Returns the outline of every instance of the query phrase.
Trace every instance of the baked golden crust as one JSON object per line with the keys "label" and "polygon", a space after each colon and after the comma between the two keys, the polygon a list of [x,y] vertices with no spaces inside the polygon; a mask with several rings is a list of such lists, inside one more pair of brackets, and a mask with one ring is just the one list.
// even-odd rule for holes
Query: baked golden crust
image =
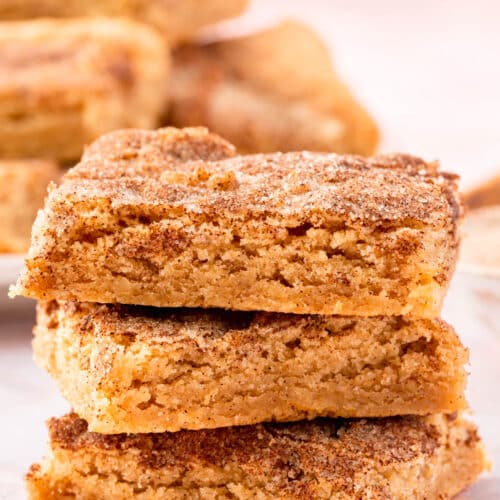
{"label": "baked golden crust", "polygon": [[102,134],[118,128],[131,127],[154,128],[167,100],[165,81],[168,76],[168,53],[163,40],[154,31],[143,25],[123,20],[103,19],[46,20],[0,23],[0,157],[20,157],[53,158],[65,161],[76,160],[80,155],[84,146]]}
{"label": "baked golden crust", "polygon": [[173,44],[189,39],[205,26],[242,13],[249,0],[100,0],[1,0],[0,5],[0,19],[12,20],[39,17],[115,16],[129,17],[154,26]]}
{"label": "baked golden crust", "polygon": [[105,433],[177,431],[181,429],[198,429],[250,424],[266,421],[294,421],[318,416],[369,417],[446,412],[464,409],[467,353],[450,326],[439,320],[409,320],[399,317],[378,317],[370,318],[286,315],[282,314],[147,308],[128,306],[49,302],[40,304],[33,346],[36,362],[49,371],[74,410],[88,422],[92,431]]}
{"label": "baked golden crust", "polygon": [[167,120],[170,124],[181,127],[203,125],[234,143],[240,151],[251,153],[307,150],[372,155],[379,140],[377,127],[370,116],[358,103],[333,69],[329,52],[317,34],[305,25],[292,21],[286,21],[275,27],[245,37],[199,46],[185,46],[174,53],[174,67],[169,84],[171,103]]}
{"label": "baked golden crust", "polygon": [[487,467],[481,442],[473,425],[455,416],[403,417],[375,420],[320,420],[290,424],[270,424],[199,431],[183,431],[176,433],[105,436],[88,432],[86,422],[73,415],[49,421],[51,454],[42,464],[33,466],[27,476],[31,499],[81,498],[122,499],[134,497],[143,499],[170,498],[245,498],[320,499],[450,498],[472,482]]}
{"label": "baked golden crust", "polygon": [[31,228],[37,212],[43,205],[49,183],[58,179],[59,175],[58,167],[54,162],[38,160],[0,160],[0,253],[23,253],[28,250],[30,243]]}
{"label": "baked golden crust", "polygon": [[308,152],[234,157],[231,145],[202,129],[164,129],[155,131],[121,131],[104,136],[87,149],[80,164],[70,170],[59,187],[50,192],[45,208],[35,222],[32,246],[23,272],[13,293],[37,298],[177,307],[216,307],[235,310],[257,310],[314,314],[437,316],[456,261],[461,205],[456,190],[456,176],[438,172],[437,166],[406,155],[381,156],[370,159]]}

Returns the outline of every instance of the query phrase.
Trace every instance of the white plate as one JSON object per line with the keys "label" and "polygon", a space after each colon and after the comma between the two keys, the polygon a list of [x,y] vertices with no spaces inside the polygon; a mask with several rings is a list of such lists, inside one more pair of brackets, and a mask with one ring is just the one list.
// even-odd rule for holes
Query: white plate
{"label": "white plate", "polygon": [[5,255],[0,255],[0,286],[3,287],[7,286],[15,282],[23,264],[24,256],[23,254],[7,254]]}
{"label": "white plate", "polygon": [[21,298],[17,298],[14,300],[8,298],[8,289],[10,285],[15,283],[22,267],[24,258],[24,254],[7,254],[5,255],[0,255],[0,312],[2,313],[11,312],[33,307],[33,301]]}

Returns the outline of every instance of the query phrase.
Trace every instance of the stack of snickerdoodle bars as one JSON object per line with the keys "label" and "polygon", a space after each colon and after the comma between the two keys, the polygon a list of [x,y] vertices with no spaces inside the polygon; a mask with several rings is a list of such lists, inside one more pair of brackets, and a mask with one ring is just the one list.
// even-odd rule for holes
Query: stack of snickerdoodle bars
{"label": "stack of snickerdoodle bars", "polygon": [[297,153],[236,156],[232,145],[202,129],[167,129],[155,131],[120,131],[103,137],[88,148],[82,159],[51,192],[35,224],[31,249],[23,272],[12,292],[40,300],[34,344],[35,358],[54,378],[76,412],[50,422],[50,452],[43,462],[30,468],[28,483],[31,498],[127,499],[133,498],[448,498],[472,482],[485,467],[483,448],[474,425],[463,419],[467,353],[451,327],[437,317],[456,262],[461,208],[455,177],[417,158],[403,155],[370,158],[314,153]]}

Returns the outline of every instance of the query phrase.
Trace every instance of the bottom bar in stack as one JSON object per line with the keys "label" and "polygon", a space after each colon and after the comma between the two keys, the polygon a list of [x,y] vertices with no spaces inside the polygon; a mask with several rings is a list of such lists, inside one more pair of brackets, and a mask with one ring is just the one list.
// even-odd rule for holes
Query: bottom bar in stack
{"label": "bottom bar in stack", "polygon": [[73,414],[58,419],[52,419],[49,424],[51,452],[41,465],[33,465],[28,475],[28,487],[32,499],[50,499],[73,498],[87,499],[234,498],[292,498],[357,498],[361,499],[388,498],[448,498],[458,493],[475,479],[486,466],[482,444],[473,425],[455,414],[424,417],[394,417],[382,419],[339,420],[319,419],[313,421],[283,424],[272,423],[249,426],[171,433],[106,435],[89,432],[85,421]]}

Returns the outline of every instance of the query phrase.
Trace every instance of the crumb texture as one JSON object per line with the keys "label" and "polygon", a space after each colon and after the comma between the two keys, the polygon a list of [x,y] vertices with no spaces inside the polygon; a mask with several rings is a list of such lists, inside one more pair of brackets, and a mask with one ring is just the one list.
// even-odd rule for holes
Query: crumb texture
{"label": "crumb texture", "polygon": [[104,136],[87,149],[80,163],[67,173],[61,185],[50,193],[45,208],[35,223],[31,250],[15,293],[39,298],[176,307],[180,306],[320,314],[437,316],[455,265],[458,243],[458,228],[462,214],[455,176],[439,172],[437,166],[407,155],[378,156],[370,159],[332,154],[300,153],[236,156],[231,145],[203,129],[166,129],[155,131],[121,131]]}
{"label": "crumb texture", "polygon": [[294,421],[318,416],[369,417],[447,412],[463,409],[467,354],[451,327],[439,320],[409,320],[399,317],[379,317],[369,318],[306,316],[280,314],[145,308],[140,307],[50,302],[39,305],[34,347],[36,361],[52,375],[76,412],[88,421],[91,430],[104,433],[177,431],[181,429],[199,429],[258,423],[264,421]]}
{"label": "crumb texture", "polygon": [[451,498],[474,480],[486,466],[481,442],[473,425],[455,416],[407,417],[367,420],[318,420],[293,424],[265,424],[253,426],[175,433],[107,436],[88,432],[86,422],[73,415],[50,420],[51,453],[42,464],[33,466],[27,476],[31,499],[82,498],[122,499],[134,497],[143,499],[170,498],[248,498],[320,499]]}

